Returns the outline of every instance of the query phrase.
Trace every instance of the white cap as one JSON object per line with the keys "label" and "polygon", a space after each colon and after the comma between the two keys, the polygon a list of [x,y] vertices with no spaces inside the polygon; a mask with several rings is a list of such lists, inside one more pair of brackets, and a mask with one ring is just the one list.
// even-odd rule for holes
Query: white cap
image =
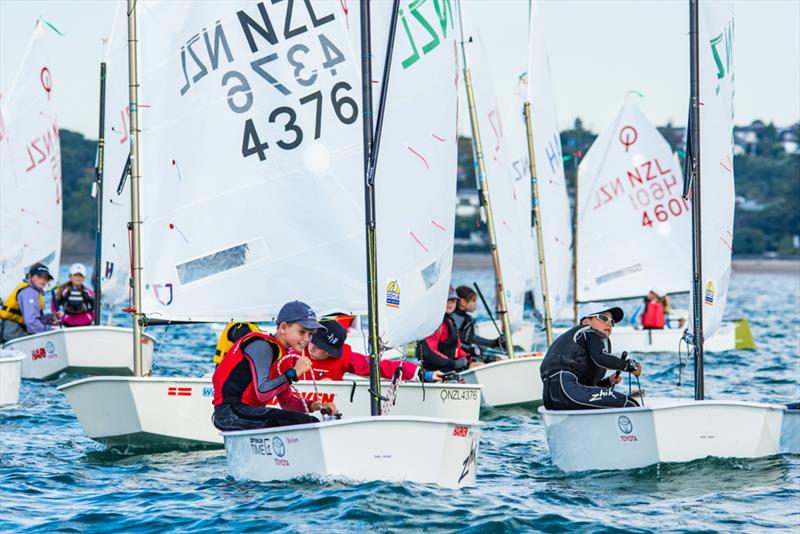
{"label": "white cap", "polygon": [[582,321],[584,318],[606,312],[610,312],[615,323],[619,323],[624,317],[624,313],[622,309],[618,307],[610,306],[599,303],[590,302],[582,305],[579,312],[579,321]]}
{"label": "white cap", "polygon": [[81,263],[74,263],[70,268],[69,273],[70,275],[79,274],[84,276],[85,278],[86,274],[86,267]]}

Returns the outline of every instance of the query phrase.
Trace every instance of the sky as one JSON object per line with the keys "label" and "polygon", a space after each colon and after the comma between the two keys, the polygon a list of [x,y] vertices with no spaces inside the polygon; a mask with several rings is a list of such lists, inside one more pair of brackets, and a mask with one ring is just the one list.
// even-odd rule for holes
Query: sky
{"label": "sky", "polygon": [[[587,127],[597,132],[606,126],[630,89],[644,94],[638,105],[654,124],[684,125],[688,107],[688,2],[684,0],[544,0],[538,3],[546,23],[546,38],[561,129],[572,126],[579,116]],[[0,93],[7,94],[31,36],[36,19],[41,16],[64,33],[63,46],[54,52],[53,60],[65,81],[60,86],[60,126],[97,138],[99,80],[99,64],[103,56],[102,39],[109,36],[117,4],[110,0],[0,0]],[[757,118],[783,127],[800,120],[800,0],[735,0],[735,22],[736,124],[748,124]],[[516,88],[517,78],[526,68],[528,0],[463,0],[465,27],[477,20],[487,55],[492,59],[493,86],[498,94],[511,94]]]}

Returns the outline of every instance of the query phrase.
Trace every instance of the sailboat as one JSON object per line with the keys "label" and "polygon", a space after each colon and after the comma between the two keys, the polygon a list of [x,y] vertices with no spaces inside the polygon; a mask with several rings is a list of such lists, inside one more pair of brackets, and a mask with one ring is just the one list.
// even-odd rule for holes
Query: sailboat
{"label": "sailboat", "polygon": [[6,349],[0,349],[0,407],[16,405],[18,401],[21,382],[21,374],[22,362],[25,358],[24,354],[19,352]]}
{"label": "sailboat", "polygon": [[[689,201],[681,197],[683,180],[679,162],[666,141],[635,104],[635,93],[629,93],[607,128],[594,142],[579,166],[576,190],[575,294],[577,303],[644,297],[657,286],[663,295],[687,292],[688,286],[684,275],[691,262]],[[634,352],[673,352],[679,349],[684,329],[681,321],[672,314],[670,324],[664,329],[640,329],[628,324],[616,325],[614,333],[614,344]],[[717,352],[737,348],[737,328],[745,328],[745,324],[726,323],[706,340],[705,350]]]}
{"label": "sailboat", "polygon": [[[289,479],[308,475],[364,480],[392,480],[434,484],[456,488],[474,483],[478,451],[479,422],[403,416],[381,416],[380,386],[377,369],[383,337],[402,342],[435,328],[441,319],[449,285],[449,267],[452,261],[452,225],[454,221],[457,71],[454,50],[454,24],[452,12],[442,21],[438,46],[429,44],[421,57],[413,41],[422,36],[416,31],[407,33],[408,41],[395,42],[398,25],[410,3],[383,4],[372,16],[368,0],[359,5],[361,36],[360,54],[350,52],[349,58],[361,57],[363,139],[369,338],[371,361],[370,390],[372,417],[257,430],[223,433],[229,468],[234,478],[264,481]],[[371,32],[372,17],[384,24],[389,20],[387,53],[380,85],[377,114],[373,114]],[[408,206],[424,185],[438,193],[411,212],[398,213],[398,206]],[[397,272],[411,291],[407,298],[402,282],[392,277],[384,289],[381,273]],[[441,13],[430,6],[418,8],[416,17],[433,18]],[[348,13],[333,11],[334,23],[345,29]],[[388,308],[389,324],[381,326],[377,318]],[[383,260],[394,257],[399,263],[382,267]],[[436,213],[450,213],[447,219],[430,218]],[[336,28],[329,28],[330,35],[338,42]],[[402,225],[395,224],[398,215],[406,215]],[[417,452],[423,448],[428,451],[422,459]],[[359,269],[353,273],[356,278],[365,274]],[[344,64],[341,75],[346,76],[348,64]],[[452,200],[441,207],[442,198]]]}
{"label": "sailboat", "polygon": [[[19,76],[3,114],[6,132],[2,143],[7,147],[9,158],[3,158],[2,225],[2,275],[0,279],[0,293],[5,298],[22,279],[28,267],[38,261],[47,264],[54,275],[58,273],[61,242],[61,173],[58,123],[55,102],[60,81],[50,73],[53,67],[48,58],[48,51],[57,46],[55,31],[50,25],[38,21],[28,53],[23,61]],[[50,379],[64,372],[83,374],[132,374],[131,329],[96,325],[92,326],[55,329],[5,342],[4,348],[21,352],[26,356],[22,363],[22,379]],[[145,338],[145,363],[148,370],[153,346],[151,338]]]}
{"label": "sailboat", "polygon": [[733,100],[733,2],[701,2],[690,1],[690,50],[691,80],[687,175],[691,185],[692,243],[692,332],[689,340],[694,349],[695,400],[672,398],[647,398],[641,407],[576,411],[552,411],[540,408],[545,423],[548,443],[553,463],[564,471],[638,468],[662,462],[685,462],[710,456],[719,457],[750,458],[800,452],[800,411],[783,405],[731,400],[705,400],[703,359],[705,335],[712,335],[720,327],[730,278],[734,196],[732,156]]}
{"label": "sailboat", "polygon": [[[366,292],[364,288],[364,263],[360,168],[360,143],[350,130],[358,120],[355,94],[358,77],[346,55],[347,34],[334,44],[330,33],[345,19],[352,29],[355,8],[332,10],[325,4],[312,4],[293,14],[308,31],[287,41],[299,60],[304,46],[325,63],[296,71],[282,62],[280,74],[295,84],[293,92],[313,95],[297,107],[274,112],[274,99],[284,94],[261,74],[276,77],[271,67],[252,67],[250,36],[256,49],[272,47],[266,25],[286,15],[286,7],[274,6],[263,16],[259,7],[241,3],[204,4],[202,9],[175,4],[139,4],[138,11],[142,26],[142,107],[142,167],[146,172],[141,193],[143,211],[142,240],[141,300],[134,307],[148,325],[179,322],[271,321],[284,302],[300,298],[322,315],[333,312],[366,313]],[[109,446],[145,450],[179,447],[220,447],[224,441],[211,422],[213,389],[210,378],[136,376],[132,377],[90,377],[60,386],[88,437]],[[384,346],[429,333],[430,307],[439,308],[427,295],[429,286],[450,272],[454,209],[436,195],[430,196],[428,217],[419,228],[408,226],[416,215],[389,198],[378,196],[384,214],[395,214],[397,238],[390,242],[399,258],[382,266]],[[480,410],[480,386],[464,384],[426,384],[403,382],[397,388],[392,414],[477,420]],[[298,394],[336,403],[346,418],[371,414],[368,380],[296,382]],[[424,170],[436,162],[411,141],[398,141],[403,158],[410,156]],[[199,41],[192,41],[177,21],[193,27],[208,18],[208,47],[199,25]],[[430,141],[437,145],[453,138],[431,129]],[[326,83],[326,94],[308,88],[310,78]],[[394,195],[408,194],[402,187],[422,187],[410,181],[397,184]],[[176,21],[174,31],[164,32],[163,21]],[[264,208],[265,199],[282,199]],[[385,151],[387,165],[396,157]],[[252,95],[270,89],[261,99]],[[128,191],[134,194],[132,174]],[[179,85],[176,95],[169,83]],[[215,92],[225,87],[222,98]],[[319,23],[323,11],[327,22]]]}
{"label": "sailboat", "polygon": [[[550,326],[550,312],[562,309],[567,303],[568,276],[572,235],[569,224],[569,211],[555,108],[547,55],[538,7],[534,4],[529,23],[529,47],[527,84],[523,84],[524,94],[516,97],[511,132],[521,144],[507,150],[516,156],[502,154],[486,159],[495,164],[489,191],[494,208],[495,200],[511,199],[511,204],[493,212],[501,216],[493,225],[500,228],[498,237],[516,230],[504,244],[498,238],[497,253],[514,257],[519,264],[501,262],[504,283],[508,279],[505,273],[525,273],[523,282],[505,290],[518,297],[508,309],[516,311],[517,321],[521,321],[524,290],[534,290],[539,309],[545,310],[545,324],[549,342],[552,336]],[[483,384],[484,404],[493,407],[539,404],[542,397],[542,388],[538,373],[543,356],[528,354],[521,357],[502,360],[462,372],[466,382]],[[495,133],[502,130],[491,122],[492,117],[499,117],[499,109],[488,107],[491,111],[484,113],[486,121],[473,128],[476,139],[484,131]],[[509,193],[494,187],[496,183],[503,184],[503,178],[513,190]],[[498,138],[494,144],[499,147],[509,142]],[[485,81],[489,77],[485,74],[477,79]],[[521,279],[524,275],[520,274],[510,279]],[[534,225],[524,224],[533,219]]]}

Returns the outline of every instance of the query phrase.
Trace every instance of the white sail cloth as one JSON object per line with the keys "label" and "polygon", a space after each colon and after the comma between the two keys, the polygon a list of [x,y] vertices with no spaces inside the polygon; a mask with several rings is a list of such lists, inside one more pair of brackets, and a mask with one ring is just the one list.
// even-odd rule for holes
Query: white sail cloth
{"label": "white sail cloth", "polygon": [[500,108],[492,81],[492,76],[479,32],[474,29],[472,42],[467,44],[467,62],[471,71],[478,123],[482,144],[484,161],[497,243],[497,248],[510,321],[513,327],[522,323],[525,291],[534,287],[536,265],[527,262],[532,258],[523,252],[531,243],[530,217],[521,220],[519,203],[526,203],[530,206],[530,184],[523,185],[524,180],[515,180],[514,159],[507,145]]}
{"label": "white sail cloth", "polygon": [[578,240],[577,270],[578,282],[577,298],[580,302],[637,297],[645,295],[657,286],[670,293],[687,291],[686,271],[690,270],[691,253],[689,204],[681,197],[683,184],[680,166],[663,137],[649,122],[633,102],[627,100],[619,110],[609,126],[595,141],[580,164],[578,172]]}
{"label": "white sail cloth", "polygon": [[[441,323],[445,310],[453,260],[457,166],[457,98],[459,73],[457,60],[455,12],[450,3],[441,3],[441,14],[433,2],[412,6],[416,2],[401,2],[376,174],[377,257],[380,331],[384,343],[393,346],[430,335]],[[386,32],[380,32],[373,26],[373,51],[386,50]],[[382,81],[383,63],[383,59],[373,62],[373,79]],[[422,24],[414,23],[417,16],[437,24],[430,24],[436,35],[435,41]],[[378,102],[380,82],[374,85]],[[414,6],[414,16],[409,12]]]}
{"label": "white sail cloth", "polygon": [[700,7],[699,33],[700,107],[700,173],[702,212],[702,291],[704,335],[706,339],[713,335],[721,324],[726,304],[730,279],[735,200],[733,161],[734,81],[733,51],[734,40],[733,2],[729,1],[701,2]]}
{"label": "white sail cloth", "polygon": [[49,57],[49,52],[58,45],[59,37],[51,27],[40,20],[36,25],[29,49],[22,61],[15,83],[0,97],[0,298],[5,298],[22,280],[30,265],[38,261],[46,264],[55,277],[59,270],[62,227],[62,192],[60,147],[57,110],[55,102],[59,84],[63,82]]}
{"label": "white sail cloth", "polygon": [[532,128],[541,220],[537,222],[541,225],[548,290],[550,312],[555,318],[567,316],[569,301],[568,295],[572,266],[572,223],[564,169],[553,86],[544,34],[544,21],[536,2],[531,10],[529,52],[528,83],[527,99],[531,104]]}
{"label": "white sail cloth", "polygon": [[318,313],[366,311],[362,167],[358,59],[352,56],[339,4],[330,2],[278,3],[234,1],[193,4],[172,2],[141,3],[139,7],[142,191],[142,312],[153,318],[201,321],[262,320],[273,317],[284,303],[297,298],[309,303]]}
{"label": "white sail cloth", "polygon": [[[106,93],[104,143],[102,230],[101,257],[102,303],[114,306],[127,301],[129,297],[130,259],[129,233],[127,225],[131,217],[130,198],[130,178],[124,175],[130,152],[128,74],[127,19],[125,2],[118,2],[112,33],[107,44]],[[147,106],[140,106],[141,113],[146,114]]]}
{"label": "white sail cloth", "polygon": [[[366,309],[363,162],[360,98],[360,46],[353,28],[359,25],[358,6],[327,2],[294,3],[260,4],[236,1],[188,5],[169,2],[141,4],[139,17],[142,148],[142,212],[143,312],[152,318],[192,320],[261,320],[273,317],[286,300],[306,300],[320,315],[337,311],[363,313]],[[398,344],[430,334],[443,318],[452,261],[456,167],[456,66],[452,12],[445,9],[443,26],[434,6],[414,6],[402,1],[401,21],[413,6],[417,15],[436,22],[437,42],[434,47],[424,26],[399,24],[384,129],[376,175],[377,231],[381,334],[386,343]],[[381,6],[374,15],[380,27],[388,28],[389,10]],[[376,50],[386,50],[385,33],[372,35]],[[372,76],[380,84],[382,60]]]}

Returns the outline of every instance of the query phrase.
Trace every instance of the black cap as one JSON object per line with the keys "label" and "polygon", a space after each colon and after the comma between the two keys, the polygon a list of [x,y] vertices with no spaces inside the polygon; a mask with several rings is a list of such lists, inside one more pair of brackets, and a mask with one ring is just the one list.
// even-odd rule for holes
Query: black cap
{"label": "black cap", "polygon": [[342,355],[342,351],[347,335],[347,331],[339,322],[334,319],[322,320],[322,323],[326,330],[317,330],[312,337],[312,343],[316,346],[327,352],[333,357],[338,358]]}
{"label": "black cap", "polygon": [[41,263],[34,263],[30,268],[28,272],[29,275],[47,276],[50,280],[54,280],[47,266]]}

